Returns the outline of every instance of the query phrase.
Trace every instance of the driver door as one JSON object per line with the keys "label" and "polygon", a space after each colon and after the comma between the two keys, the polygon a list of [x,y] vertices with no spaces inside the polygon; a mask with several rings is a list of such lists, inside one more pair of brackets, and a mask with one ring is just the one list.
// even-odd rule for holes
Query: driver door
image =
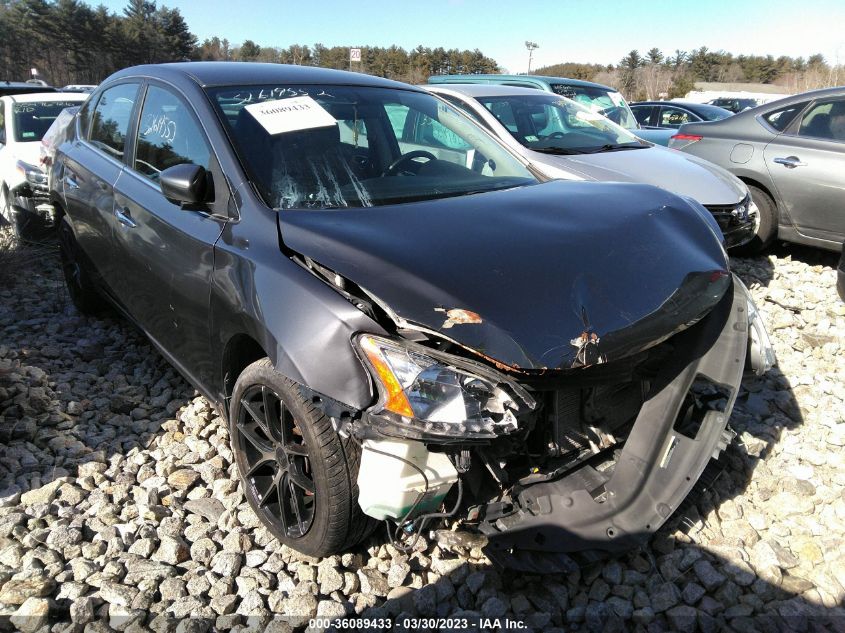
{"label": "driver door", "polygon": [[[227,185],[201,125],[185,99],[171,88],[149,83],[142,104],[129,165],[115,187],[115,214],[118,219],[114,231],[117,265],[122,281],[116,290],[122,303],[141,326],[171,357],[183,372],[201,384],[207,384],[213,374],[210,350],[209,323],[210,280],[213,269],[213,248],[226,222],[229,197]],[[205,209],[187,210],[165,198],[158,183],[159,176],[166,168],[185,163],[201,165],[210,173],[215,196]]]}

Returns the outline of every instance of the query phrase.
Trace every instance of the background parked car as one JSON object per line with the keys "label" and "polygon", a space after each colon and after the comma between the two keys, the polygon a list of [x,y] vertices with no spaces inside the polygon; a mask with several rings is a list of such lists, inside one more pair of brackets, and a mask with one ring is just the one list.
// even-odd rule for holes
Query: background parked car
{"label": "background parked car", "polygon": [[743,98],[721,97],[710,101],[709,104],[726,109],[734,113],[738,113],[751,108],[757,107],[759,103],[756,99],[750,98]]}
{"label": "background parked car", "polygon": [[84,101],[87,95],[78,93],[59,93],[53,92],[0,96],[0,214],[5,221],[13,225],[19,237],[30,239],[41,237],[55,226],[55,216],[53,207],[49,201],[46,172],[40,164],[40,149],[42,139],[55,120],[65,108],[74,106]]}
{"label": "background parked car", "polygon": [[845,104],[845,88],[841,87],[803,93],[745,111],[724,120],[708,123],[693,123],[682,126],[669,146],[716,163],[745,181],[759,210],[760,220],[756,238],[748,247],[760,251],[776,238],[838,251],[845,237]]}
{"label": "background parked car", "polygon": [[67,85],[61,88],[61,92],[80,92],[89,93],[96,89],[96,85],[70,84],[72,85]]}
{"label": "background parked car", "polygon": [[[91,311],[106,298],[136,322],[228,421],[232,450],[247,500],[261,521],[281,542],[313,556],[350,548],[383,519],[399,539],[439,517],[475,513],[493,552],[506,559],[582,549],[625,549],[650,538],[689,492],[709,461],[726,447],[726,426],[746,366],[762,373],[773,360],[749,293],[733,275],[713,221],[697,203],[651,185],[538,180],[525,165],[466,115],[421,89],[366,75],[299,66],[197,62],[125,69],[105,81],[78,114],[73,137],[58,148],[53,193],[66,211],[60,230],[61,257],[70,295],[81,310]],[[564,494],[574,501],[537,514],[543,498]],[[407,138],[410,127],[430,136]]]}
{"label": "background parked car", "polygon": [[568,78],[533,75],[472,74],[474,75],[432,75],[427,82],[434,85],[447,84],[491,84],[536,89],[560,95],[573,100],[602,115],[638,136],[651,142],[666,146],[672,133],[661,130],[652,130],[641,128],[621,93],[614,88],[593,82]]}
{"label": "background parked car", "polygon": [[[467,112],[503,143],[549,177],[554,178],[636,182],[652,184],[695,199],[714,215],[729,247],[741,245],[754,235],[755,214],[747,187],[735,177],[713,164],[681,155],[666,148],[641,141],[632,133],[574,101],[534,90],[508,86],[484,84],[450,84],[425,86],[432,92]],[[405,129],[405,135],[420,135],[413,129]],[[448,143],[448,139],[434,139],[434,143]]]}
{"label": "background parked car", "polygon": [[677,129],[683,124],[692,122],[711,121],[720,120],[731,116],[733,112],[717,106],[689,102],[673,101],[669,102],[659,101],[645,101],[632,104],[631,108],[641,127],[645,129]]}
{"label": "background parked car", "polygon": [[18,82],[2,81],[0,84],[0,96],[31,93],[37,93],[56,92],[55,88],[38,85],[25,82]]}

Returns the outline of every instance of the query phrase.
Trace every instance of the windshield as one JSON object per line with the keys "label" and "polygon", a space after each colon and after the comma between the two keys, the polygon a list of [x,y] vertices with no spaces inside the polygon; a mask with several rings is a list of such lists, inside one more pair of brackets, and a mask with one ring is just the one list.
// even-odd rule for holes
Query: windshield
{"label": "windshield", "polygon": [[17,103],[13,105],[15,141],[22,142],[40,141],[57,117],[65,108],[79,106],[79,101],[51,101],[41,102]]}
{"label": "windshield", "polygon": [[470,194],[536,183],[535,179],[523,164],[456,109],[429,94],[406,90],[349,86],[273,85],[213,88],[208,89],[238,153],[264,202],[274,209],[367,207]]}
{"label": "windshield", "polygon": [[553,92],[572,100],[586,107],[592,111],[602,115],[626,129],[631,130],[640,129],[637,121],[629,106],[620,92],[598,87],[582,86],[556,83],[551,85]]}
{"label": "windshield", "polygon": [[504,126],[519,143],[532,150],[550,153],[587,153],[617,149],[623,147],[638,148],[648,146],[631,133],[600,115],[570,100],[545,93],[487,97],[476,97],[478,101]]}

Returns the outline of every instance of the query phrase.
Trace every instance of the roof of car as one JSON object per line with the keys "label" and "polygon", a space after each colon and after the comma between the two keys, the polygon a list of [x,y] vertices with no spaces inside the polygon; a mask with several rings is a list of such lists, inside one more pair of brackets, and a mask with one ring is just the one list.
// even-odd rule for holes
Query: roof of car
{"label": "roof of car", "polygon": [[679,101],[672,100],[670,101],[664,101],[658,100],[656,101],[640,101],[630,104],[631,107],[642,105],[671,105],[683,107],[695,107],[701,105],[708,105],[706,104],[701,104],[693,102]]}
{"label": "roof of car", "polygon": [[321,84],[352,85],[419,90],[410,85],[361,73],[307,66],[246,62],[178,62],[130,67],[117,72],[111,76],[106,81],[127,77],[139,76],[175,80],[181,78],[187,78],[204,87],[235,85],[304,84]]}
{"label": "roof of car", "polygon": [[763,105],[767,108],[776,104],[786,104],[799,102],[831,96],[838,96],[845,95],[845,86],[819,89],[793,95],[784,98],[777,101],[772,101]]}
{"label": "roof of car", "polygon": [[616,92],[616,89],[600,84],[588,81],[569,78],[540,75],[521,75],[487,74],[474,74],[470,75],[440,75],[429,77],[429,83],[433,84],[438,83],[457,83],[471,81],[518,81],[531,80],[548,84],[556,84],[561,83],[575,86],[592,87],[596,87]]}
{"label": "roof of car", "polygon": [[6,95],[1,97],[15,103],[47,102],[54,101],[62,101],[75,100],[81,102],[87,99],[88,95],[84,93],[72,92],[46,92],[44,93],[26,93],[10,95]]}
{"label": "roof of car", "polygon": [[[14,87],[23,88],[35,86],[39,85],[26,82],[12,81],[5,80],[0,82],[0,87]],[[44,87],[43,85],[39,87]]]}
{"label": "roof of car", "polygon": [[771,101],[742,111],[730,118],[742,122],[749,118],[753,118],[766,113],[774,111],[780,108],[817,99],[829,97],[845,97],[845,86],[819,89],[796,94],[775,101]]}
{"label": "roof of car", "polygon": [[724,111],[727,109],[707,103],[702,103],[690,101],[675,100],[663,101],[658,100],[656,101],[642,101],[630,104],[631,107],[644,105],[647,106],[671,106],[689,109],[689,110],[712,111]]}
{"label": "roof of car", "polygon": [[425,89],[435,92],[447,92],[451,91],[473,97],[515,96],[516,95],[531,95],[543,97],[558,96],[547,92],[532,88],[525,88],[505,85],[489,84],[469,84],[449,83],[443,84],[424,85]]}

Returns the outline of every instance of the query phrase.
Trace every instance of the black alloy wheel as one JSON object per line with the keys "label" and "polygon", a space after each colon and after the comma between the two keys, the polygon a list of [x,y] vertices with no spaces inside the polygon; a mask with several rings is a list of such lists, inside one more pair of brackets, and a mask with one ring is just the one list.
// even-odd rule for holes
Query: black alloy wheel
{"label": "black alloy wheel", "polygon": [[239,412],[234,439],[244,462],[243,478],[246,485],[246,493],[263,515],[264,520],[272,524],[277,532],[292,540],[299,539],[306,535],[314,519],[315,489],[309,452],[298,424],[280,396],[265,385],[252,385],[239,399]]}
{"label": "black alloy wheel", "polygon": [[235,383],[229,403],[229,431],[234,457],[247,501],[260,520],[280,542],[308,555],[320,557],[341,552],[355,545],[370,533],[377,523],[362,512],[358,504],[357,478],[362,449],[353,439],[341,437],[335,430],[331,421],[312,398],[304,396],[296,383],[277,372],[269,358],[264,358],[253,363],[243,370]]}

